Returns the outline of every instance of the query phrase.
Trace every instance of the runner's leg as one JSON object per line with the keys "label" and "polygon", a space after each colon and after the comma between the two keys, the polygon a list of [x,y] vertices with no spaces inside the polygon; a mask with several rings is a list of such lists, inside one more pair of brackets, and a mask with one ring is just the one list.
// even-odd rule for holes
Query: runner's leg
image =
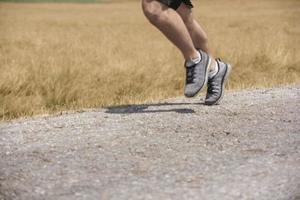
{"label": "runner's leg", "polygon": [[211,65],[210,70],[215,70],[216,64],[216,62],[213,57],[208,45],[208,39],[206,34],[202,27],[199,24],[194,18],[192,13],[192,9],[188,6],[183,3],[182,3],[178,9],[176,10],[178,14],[179,14],[183,21],[186,26],[195,47],[195,48],[200,49],[204,51],[210,55],[213,61]]}
{"label": "runner's leg", "polygon": [[173,44],[179,48],[183,55],[186,60],[190,60],[198,57],[198,53],[194,46],[192,39],[186,26],[182,19],[176,11],[159,2],[155,0],[142,0],[142,7],[145,15],[151,23],[159,29]]}

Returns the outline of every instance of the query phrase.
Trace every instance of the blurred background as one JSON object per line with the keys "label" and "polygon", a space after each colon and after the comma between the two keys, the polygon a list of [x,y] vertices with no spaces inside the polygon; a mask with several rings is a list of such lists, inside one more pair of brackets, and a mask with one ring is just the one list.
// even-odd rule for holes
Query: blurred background
{"label": "blurred background", "polygon": [[[182,57],[179,51],[165,39],[161,33],[148,23],[141,10],[140,0],[0,0],[0,119],[5,120],[25,116],[71,110],[129,104],[149,103],[171,97],[182,96],[185,76]],[[273,87],[300,82],[300,29],[299,25],[300,13],[300,0],[194,0],[194,14],[207,33],[215,55],[232,64],[233,68],[232,75],[227,85],[229,90],[251,89],[263,87]]]}

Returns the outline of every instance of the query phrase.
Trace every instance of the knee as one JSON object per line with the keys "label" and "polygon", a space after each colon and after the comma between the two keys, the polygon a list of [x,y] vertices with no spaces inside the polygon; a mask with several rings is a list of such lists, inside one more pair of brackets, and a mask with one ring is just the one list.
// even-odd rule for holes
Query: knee
{"label": "knee", "polygon": [[160,3],[158,1],[152,0],[143,0],[142,2],[142,6],[143,12],[146,17],[152,24],[156,24],[164,20],[164,14],[162,10],[159,6],[160,6]]}

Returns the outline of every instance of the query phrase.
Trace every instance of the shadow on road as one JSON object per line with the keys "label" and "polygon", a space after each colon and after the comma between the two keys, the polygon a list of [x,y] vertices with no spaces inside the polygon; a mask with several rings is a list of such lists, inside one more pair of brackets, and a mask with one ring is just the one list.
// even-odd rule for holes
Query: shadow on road
{"label": "shadow on road", "polygon": [[[151,104],[131,105],[117,106],[111,107],[107,107],[106,113],[115,114],[125,114],[144,113],[157,113],[174,112],[184,114],[196,113],[195,112],[193,109],[187,108],[168,108],[171,107],[172,107],[184,105],[202,105],[199,103],[159,103],[157,104]],[[156,108],[160,107],[163,106],[167,106],[169,107],[166,109],[158,109]],[[147,110],[150,107],[155,109]]]}

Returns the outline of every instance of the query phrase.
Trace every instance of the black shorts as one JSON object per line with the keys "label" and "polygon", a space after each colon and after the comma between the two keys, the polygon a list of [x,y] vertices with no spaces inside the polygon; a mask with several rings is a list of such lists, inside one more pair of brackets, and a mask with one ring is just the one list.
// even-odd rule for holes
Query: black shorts
{"label": "black shorts", "polygon": [[193,7],[191,0],[157,0],[160,2],[175,10],[177,10],[181,4],[182,3],[183,3],[190,7],[190,8],[194,8]]}

